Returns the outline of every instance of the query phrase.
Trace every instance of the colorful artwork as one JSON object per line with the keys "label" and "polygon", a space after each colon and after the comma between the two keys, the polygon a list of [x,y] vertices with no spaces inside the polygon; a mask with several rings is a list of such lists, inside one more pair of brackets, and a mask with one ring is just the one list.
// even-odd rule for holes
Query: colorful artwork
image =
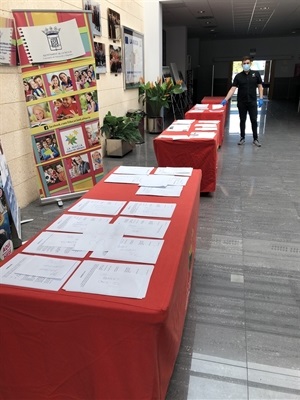
{"label": "colorful artwork", "polygon": [[[77,38],[81,43],[77,48],[71,46],[72,55],[71,59],[58,60],[57,53],[53,60],[49,58],[47,63],[31,64],[29,54],[24,50],[24,40],[18,40],[22,72],[23,85],[32,139],[32,146],[39,179],[38,183],[41,198],[55,196],[89,189],[99,181],[103,175],[102,163],[96,170],[93,163],[92,155],[97,151],[101,152],[101,146],[99,136],[99,104],[96,87],[94,50],[87,13],[81,12],[33,12],[15,11],[14,15],[19,32],[28,37],[29,31],[29,43],[32,32],[37,36],[41,33],[47,36],[45,32],[50,32],[49,21],[51,20],[52,31],[56,27],[58,36],[55,40],[60,40],[62,49],[64,48],[63,32],[68,21],[74,21],[70,25],[73,30],[75,20],[77,25],[77,34],[72,37],[72,41]],[[60,45],[59,42],[50,44],[57,47],[56,54]],[[33,27],[39,27],[39,31],[29,29]],[[84,47],[84,54],[78,56],[82,51]],[[36,41],[36,47],[41,44]]]}

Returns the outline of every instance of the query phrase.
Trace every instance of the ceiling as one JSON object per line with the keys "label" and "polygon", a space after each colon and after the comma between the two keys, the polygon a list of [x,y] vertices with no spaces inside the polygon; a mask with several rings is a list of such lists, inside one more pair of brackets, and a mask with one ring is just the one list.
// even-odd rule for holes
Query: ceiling
{"label": "ceiling", "polygon": [[204,40],[263,37],[300,36],[300,0],[166,0],[161,2],[163,13],[163,27],[187,26],[188,38],[200,38]]}

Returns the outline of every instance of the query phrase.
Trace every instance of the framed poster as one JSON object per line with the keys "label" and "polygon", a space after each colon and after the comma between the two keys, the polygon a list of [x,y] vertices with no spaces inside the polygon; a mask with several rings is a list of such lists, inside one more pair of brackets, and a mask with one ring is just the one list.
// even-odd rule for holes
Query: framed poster
{"label": "framed poster", "polygon": [[138,88],[140,79],[144,74],[144,40],[143,35],[129,28],[124,26],[123,29],[123,38],[124,60],[124,69],[125,89]]}
{"label": "framed poster", "polygon": [[122,39],[121,38],[121,29],[120,14],[113,10],[109,8],[107,9],[108,19],[108,29],[109,39],[118,40]]}

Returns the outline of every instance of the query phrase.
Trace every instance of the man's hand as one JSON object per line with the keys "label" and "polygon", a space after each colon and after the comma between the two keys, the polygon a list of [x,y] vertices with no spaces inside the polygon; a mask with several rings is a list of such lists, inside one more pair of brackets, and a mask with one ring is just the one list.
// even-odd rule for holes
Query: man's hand
{"label": "man's hand", "polygon": [[263,99],[259,99],[258,102],[258,106],[259,108],[262,107],[263,103]]}
{"label": "man's hand", "polygon": [[224,106],[227,104],[227,100],[225,98],[223,101],[222,99],[221,105]]}

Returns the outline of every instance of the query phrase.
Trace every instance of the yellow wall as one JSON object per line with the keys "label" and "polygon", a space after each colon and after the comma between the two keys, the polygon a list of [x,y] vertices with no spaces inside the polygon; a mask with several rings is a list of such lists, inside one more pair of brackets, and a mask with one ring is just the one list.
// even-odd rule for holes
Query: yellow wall
{"label": "yellow wall", "polygon": [[[23,207],[39,197],[37,186],[36,173],[30,137],[29,124],[25,102],[20,67],[14,67],[0,66],[0,137],[2,145],[8,164],[19,206]],[[128,109],[138,109],[138,89],[124,91],[123,73],[116,75],[109,72],[109,45],[114,43],[108,37],[107,7],[119,13],[121,17],[121,24],[144,34],[143,15],[143,0],[114,0],[110,1],[100,0],[100,4],[102,36],[94,39],[105,44],[107,68],[107,73],[100,75],[97,85],[100,108],[99,116],[101,124],[105,114],[110,110],[114,115],[125,115]],[[82,0],[5,0],[1,0],[0,17],[12,18],[12,10],[36,10],[82,10],[83,4]],[[123,47],[121,42],[115,44]]]}

